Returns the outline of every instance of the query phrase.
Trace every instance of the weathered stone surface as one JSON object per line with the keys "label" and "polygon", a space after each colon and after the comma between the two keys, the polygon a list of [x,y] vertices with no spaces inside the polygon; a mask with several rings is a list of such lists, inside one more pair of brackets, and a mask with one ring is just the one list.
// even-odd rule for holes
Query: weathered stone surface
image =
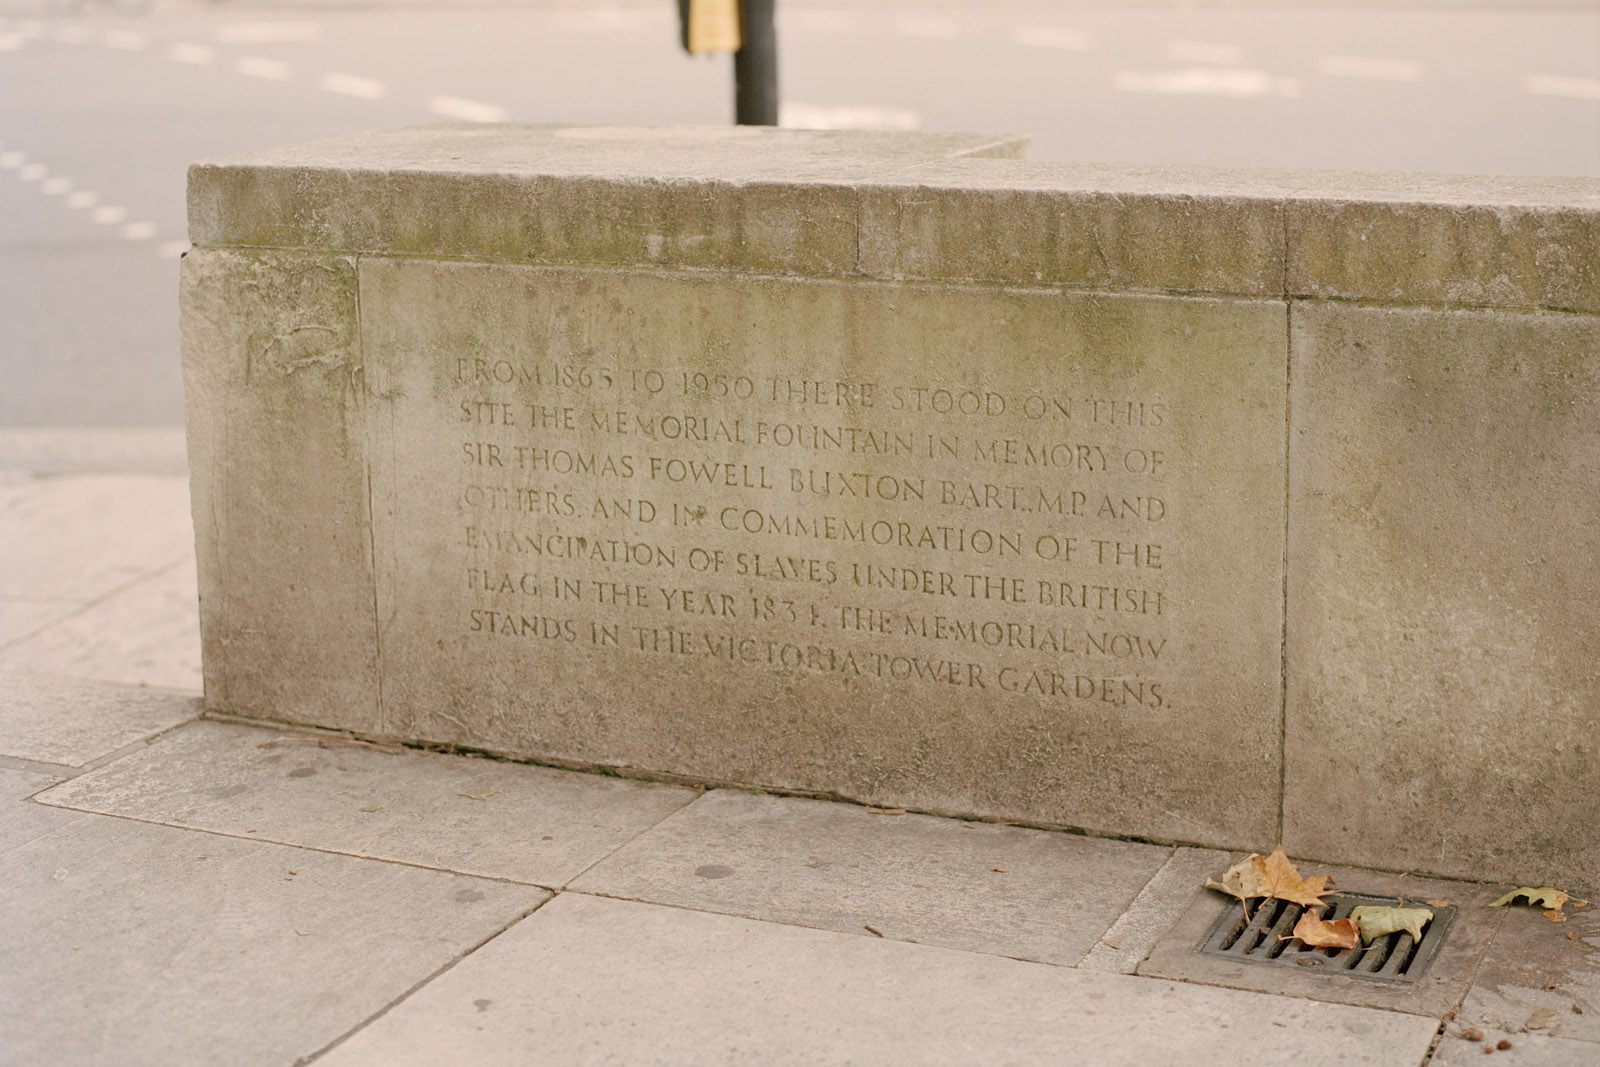
{"label": "weathered stone surface", "polygon": [[572,884],[574,890],[678,906],[1052,963],[1075,964],[1110,926],[1172,851],[1161,847],[1068,836],[1055,832],[959,822],[911,814],[883,815],[856,806],[715,790],[610,856]]}
{"label": "weathered stone surface", "polygon": [[[1518,905],[1511,907],[1482,962],[1460,1013],[1461,1023],[1499,1032],[1537,1031],[1546,1037],[1600,1042],[1600,910],[1567,906],[1563,923],[1552,923],[1540,909]],[[1600,1061],[1600,1043],[1589,1048],[1590,1061]]]}
{"label": "weathered stone surface", "polygon": [[1077,965],[1082,968],[1132,974],[1149,955],[1156,944],[1171,928],[1194,898],[1195,888],[1231,865],[1228,854],[1213,850],[1180,848],[1175,850],[1122,914]]}
{"label": "weathered stone surface", "polygon": [[1320,1067],[1366,1064],[1411,1067],[1424,1057],[1438,1023],[1432,1019],[1184,984],[1157,982],[642,904],[566,894],[551,902],[330,1052],[321,1062],[333,1067],[380,1063],[407,1066],[458,1060],[488,1067],[525,1063],[531,1046],[553,1061],[727,1064],[929,1064],[1090,1062],[1116,1067],[1165,1063],[1231,1066],[1247,1048],[1258,1061]]}
{"label": "weathered stone surface", "polygon": [[307,847],[557,888],[694,798],[690,790],[465,757],[382,749],[357,743],[220,723],[201,723],[172,734],[146,750],[64,784],[40,798],[46,804]]}
{"label": "weathered stone surface", "polygon": [[201,632],[208,703],[236,713],[367,729],[377,727],[378,684],[361,356],[357,329],[355,264],[352,259],[267,251],[195,251],[183,260],[183,345],[194,524],[202,606]]}
{"label": "weathered stone surface", "polygon": [[80,766],[195,717],[202,710],[198,701],[188,695],[123,685],[111,685],[8,669],[0,671],[0,754],[71,767]]}
{"label": "weathered stone surface", "polygon": [[0,1045],[11,1062],[56,1065],[285,1064],[313,1054],[537,905],[547,896],[544,890],[111,818],[44,810],[61,818],[59,827],[0,856],[0,1004]]}
{"label": "weathered stone surface", "polygon": [[526,262],[662,265],[825,275],[854,273],[858,225],[854,182],[940,157],[1023,154],[1027,139],[1008,135],[940,134],[905,135],[826,131],[762,131],[751,128],[497,126],[443,125],[376,132],[195,165],[190,176],[190,236],[198,245],[242,245],[513,259]]}
{"label": "weathered stone surface", "polygon": [[1281,304],[549,269],[366,258],[360,274],[371,410],[375,545],[384,676],[383,733],[566,760],[638,766],[703,779],[836,792],[869,801],[1209,842],[1270,839],[1276,815],[1280,650],[1284,313]]}
{"label": "weathered stone surface", "polygon": [[1588,316],[1453,312],[1299,304],[1293,309],[1291,484],[1285,842],[1290,852],[1376,866],[1600,887],[1600,757],[1595,712],[1600,703],[1600,613],[1600,369],[1600,319]]}

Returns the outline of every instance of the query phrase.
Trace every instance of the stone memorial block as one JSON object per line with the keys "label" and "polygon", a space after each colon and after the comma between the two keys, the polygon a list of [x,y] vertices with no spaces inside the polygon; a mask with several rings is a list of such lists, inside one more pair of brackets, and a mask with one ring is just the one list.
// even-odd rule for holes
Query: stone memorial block
{"label": "stone memorial block", "polygon": [[1029,163],[1018,137],[727,129],[448,125],[372,133],[199,164],[190,171],[191,252],[184,264],[185,356],[209,708],[537,760],[1230,848],[1269,849],[1278,839],[1306,858],[1474,877],[1526,877],[1600,887],[1596,745],[1600,448],[1600,185],[1587,181]]}

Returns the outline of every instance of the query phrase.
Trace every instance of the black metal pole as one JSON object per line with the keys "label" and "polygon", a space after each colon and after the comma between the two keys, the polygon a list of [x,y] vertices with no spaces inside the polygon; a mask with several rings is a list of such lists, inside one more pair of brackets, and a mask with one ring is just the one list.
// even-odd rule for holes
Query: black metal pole
{"label": "black metal pole", "polygon": [[739,125],[761,125],[774,126],[778,124],[777,49],[774,15],[775,0],[741,0],[742,46],[734,56],[735,92],[735,122]]}

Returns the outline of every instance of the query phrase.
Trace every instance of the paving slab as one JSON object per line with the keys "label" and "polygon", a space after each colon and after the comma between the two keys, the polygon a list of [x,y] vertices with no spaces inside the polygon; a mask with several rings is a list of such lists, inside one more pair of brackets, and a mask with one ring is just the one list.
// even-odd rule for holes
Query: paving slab
{"label": "paving slab", "polygon": [[48,804],[245,837],[554,887],[560,886],[696,797],[687,789],[463,756],[453,756],[217,722],[200,722],[168,735],[160,743],[50,790],[41,800]]}
{"label": "paving slab", "polygon": [[320,1067],[468,1063],[478,1067],[525,1064],[533,1048],[549,1063],[829,1064],[1048,1063],[1233,1065],[1247,1049],[1253,1062],[1315,1065],[1388,1064],[1414,1067],[1425,1054],[1437,1024],[1415,1016],[1057,967],[947,949],[576,894],[563,894],[318,1060]]}
{"label": "paving slab", "polygon": [[1075,964],[1122,912],[1171,852],[1167,848],[911,814],[885,815],[852,805],[721,790],[710,792],[600,864],[571,886],[576,890],[817,927],[861,935],[914,941],[1056,963]]}
{"label": "paving slab", "polygon": [[[1408,1012],[1439,1018],[1461,1006],[1477,967],[1503,918],[1501,910],[1486,907],[1501,891],[1478,884],[1424,878],[1301,862],[1297,867],[1304,877],[1328,874],[1336,891],[1400,898],[1409,905],[1437,901],[1457,908],[1445,939],[1423,976],[1414,983],[1384,982],[1325,972],[1305,973],[1299,969],[1261,962],[1202,956],[1197,950],[1225,909],[1238,906],[1236,899],[1203,887],[1204,878],[1197,882],[1188,906],[1139,967],[1137,974]],[[1217,878],[1243,854],[1224,858],[1207,876]]]}
{"label": "paving slab", "polygon": [[194,542],[186,477],[173,475],[85,474],[12,480],[0,487],[0,593],[9,596],[62,597],[86,602],[191,552]]}
{"label": "paving slab", "polygon": [[103,817],[85,817],[7,853],[0,880],[0,1047],[7,1062],[32,1065],[257,1064],[279,1067],[314,1053],[542,901],[544,892],[527,887]]}
{"label": "paving slab", "polygon": [[1195,886],[1202,885],[1209,875],[1229,865],[1229,854],[1214,850],[1194,848],[1178,848],[1122,914],[1077,965],[1083,968],[1132,974],[1147,957],[1158,941],[1174,924],[1194,897]]}
{"label": "paving slab", "polygon": [[27,637],[80,608],[79,602],[68,599],[60,599],[0,596],[0,648]]}
{"label": "paving slab", "polygon": [[76,768],[197,716],[200,710],[199,701],[187,694],[133,686],[108,684],[0,667],[0,754]]}
{"label": "paving slab", "polygon": [[[1566,909],[1567,921],[1557,924],[1546,919],[1541,909],[1518,906],[1510,908],[1484,959],[1460,1012],[1463,1023],[1504,1031],[1536,1030],[1551,1037],[1600,1042],[1600,909]],[[1590,1047],[1590,1063],[1600,1063],[1600,1045]]]}
{"label": "paving slab", "polygon": [[193,555],[183,555],[0,652],[0,664],[108,681],[173,688],[199,693],[202,687],[197,581]]}
{"label": "paving slab", "polygon": [[1429,1067],[1483,1067],[1487,1064],[1496,1067],[1593,1067],[1600,1059],[1600,1055],[1592,1043],[1524,1034],[1503,1035],[1497,1032],[1489,1035],[1490,1043],[1503,1038],[1511,1042],[1511,1048],[1502,1051],[1497,1049],[1497,1058],[1485,1060],[1485,1043],[1474,1042],[1451,1036],[1442,1039]]}
{"label": "paving slab", "polygon": [[25,845],[72,822],[87,818],[83,815],[41,805],[30,799],[32,795],[50,786],[61,779],[42,773],[0,766],[0,855]]}

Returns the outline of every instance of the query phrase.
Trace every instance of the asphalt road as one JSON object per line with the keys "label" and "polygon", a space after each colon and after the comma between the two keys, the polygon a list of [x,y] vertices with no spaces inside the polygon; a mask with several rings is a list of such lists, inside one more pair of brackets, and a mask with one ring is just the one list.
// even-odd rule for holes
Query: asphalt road
{"label": "asphalt road", "polygon": [[[366,10],[183,5],[130,14],[120,0],[97,0],[76,12],[0,17],[0,425],[172,425],[182,421],[176,314],[176,259],[185,246],[184,169],[192,160],[363,129],[438,120],[723,124],[732,115],[728,58],[689,59],[677,50],[671,4],[626,7]],[[988,5],[980,7],[798,7],[780,11],[781,82],[786,124],[1031,132],[1037,158],[1489,173],[1600,176],[1600,9],[1169,10]]]}

